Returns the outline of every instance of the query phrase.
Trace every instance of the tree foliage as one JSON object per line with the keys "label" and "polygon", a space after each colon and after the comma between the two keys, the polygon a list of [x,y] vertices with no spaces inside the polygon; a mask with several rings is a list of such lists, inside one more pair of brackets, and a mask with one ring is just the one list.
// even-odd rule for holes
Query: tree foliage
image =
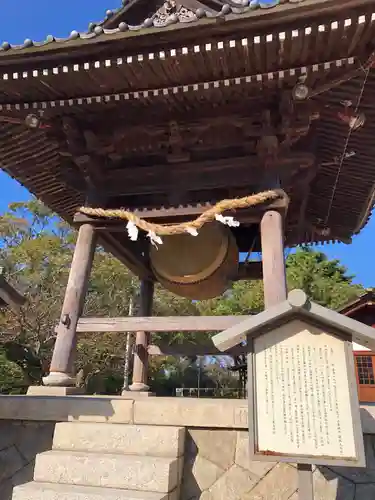
{"label": "tree foliage", "polygon": [[4,394],[21,393],[25,392],[27,385],[25,381],[23,372],[20,367],[16,364],[8,360],[5,353],[0,351],[0,394]]}
{"label": "tree foliage", "polygon": [[[297,288],[303,289],[312,300],[322,305],[333,309],[337,309],[361,294],[364,290],[362,286],[353,284],[353,276],[347,274],[347,269],[337,260],[329,260],[326,255],[320,252],[305,247],[297,249],[294,253],[290,253],[286,259],[286,269],[288,290]],[[202,304],[199,309],[206,314],[218,315],[239,314],[256,314],[264,309],[263,292],[263,281],[241,281],[233,284],[232,290],[220,297]]]}
{"label": "tree foliage", "polygon": [[[43,375],[47,372],[55,339],[55,327],[59,319],[76,235],[74,230],[58,218],[39,201],[33,199],[28,202],[10,204],[7,212],[0,217],[0,266],[4,267],[7,277],[27,296],[27,303],[18,314],[10,310],[0,311],[0,392],[21,391],[29,384],[40,384]],[[328,260],[323,253],[305,249],[299,249],[287,257],[287,274],[289,288],[303,288],[312,299],[328,307],[336,308],[360,293],[362,288],[352,284],[352,278],[337,260]],[[80,382],[89,392],[106,393],[118,393],[122,387],[123,367],[126,338],[125,334],[98,334],[80,335],[77,349],[77,366]],[[122,264],[99,248],[96,253],[88,289],[84,311],[85,316],[128,316],[130,300],[137,294],[139,283]],[[209,301],[195,302],[177,297],[156,285],[154,302],[154,315],[226,315],[255,314],[263,309],[263,289],[261,281],[235,282],[231,289],[222,296]],[[156,357],[151,359],[150,370],[152,388],[162,394],[172,395],[176,387],[199,387],[215,388],[232,387],[234,380],[225,368],[227,358],[211,359]],[[153,343],[208,343],[210,335],[199,332],[175,332],[153,335]]]}
{"label": "tree foliage", "polygon": [[295,253],[289,255],[286,261],[288,284],[290,289],[297,288],[303,289],[312,300],[320,304],[333,309],[337,309],[363,292],[363,287],[353,284],[353,276],[347,274],[347,269],[340,264],[339,260],[329,260],[324,253],[312,250],[308,248],[302,248]]}

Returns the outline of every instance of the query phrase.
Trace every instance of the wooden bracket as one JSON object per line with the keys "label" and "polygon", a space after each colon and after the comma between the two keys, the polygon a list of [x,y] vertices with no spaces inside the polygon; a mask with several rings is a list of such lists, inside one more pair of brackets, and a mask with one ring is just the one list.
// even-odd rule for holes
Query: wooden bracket
{"label": "wooden bracket", "polygon": [[93,145],[100,142],[92,131],[87,130],[74,118],[65,116],[62,120],[62,130],[66,140],[66,151],[61,151],[65,156],[69,156],[78,169],[86,183],[87,189],[101,191],[103,190],[105,180],[103,160],[97,153]]}
{"label": "wooden bracket", "polygon": [[141,279],[154,281],[154,276],[152,271],[148,264],[145,254],[147,253],[147,247],[146,242],[139,241],[135,242],[130,241],[126,235],[119,241],[118,237],[108,231],[104,231],[99,234],[99,243],[103,246],[104,250],[110,253],[119,260],[132,272]]}

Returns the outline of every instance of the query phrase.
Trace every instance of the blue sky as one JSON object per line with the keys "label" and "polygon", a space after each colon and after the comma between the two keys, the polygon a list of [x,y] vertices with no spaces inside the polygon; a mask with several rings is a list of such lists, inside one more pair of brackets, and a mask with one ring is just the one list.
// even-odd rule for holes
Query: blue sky
{"label": "blue sky", "polygon": [[[97,21],[103,18],[107,9],[113,9],[119,7],[121,0],[65,0],[61,2],[56,2],[52,0],[1,0],[1,17],[0,40],[12,43],[21,43],[27,38],[42,40],[49,34],[59,37],[67,36],[72,30],[84,31],[91,21]],[[331,258],[339,258],[348,269],[351,274],[356,275],[356,282],[362,283],[365,287],[375,286],[375,266],[372,252],[375,251],[375,216],[359,235],[354,237],[352,245],[335,244],[322,247],[323,251]],[[4,211],[9,202],[25,200],[29,197],[29,193],[0,170],[0,212]]]}

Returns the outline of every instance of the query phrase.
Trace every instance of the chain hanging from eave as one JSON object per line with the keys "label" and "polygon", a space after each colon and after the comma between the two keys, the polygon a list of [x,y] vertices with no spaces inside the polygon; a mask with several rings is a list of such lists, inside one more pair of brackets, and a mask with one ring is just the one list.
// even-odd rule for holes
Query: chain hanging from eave
{"label": "chain hanging from eave", "polygon": [[[342,154],[341,155],[338,169],[331,195],[328,208],[326,217],[324,222],[324,226],[327,227],[332,210],[334,200],[342,170],[345,159],[346,159],[352,156],[347,153],[348,148],[350,139],[353,132],[357,128],[349,126]],[[364,72],[364,77],[359,93],[357,100],[356,106],[353,114],[354,116],[358,115],[359,108],[363,97],[363,95],[372,65],[367,65],[367,67],[363,68]]]}

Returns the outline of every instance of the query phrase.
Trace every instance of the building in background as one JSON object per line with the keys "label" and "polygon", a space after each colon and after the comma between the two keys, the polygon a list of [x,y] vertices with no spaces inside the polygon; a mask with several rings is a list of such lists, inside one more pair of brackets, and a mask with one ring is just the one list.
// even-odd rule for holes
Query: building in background
{"label": "building in background", "polygon": [[[355,359],[357,375],[358,390],[360,402],[375,402],[375,353],[368,348],[357,344],[353,342],[353,350]],[[362,296],[346,305],[340,312],[349,317],[375,328],[375,289],[368,289]]]}

